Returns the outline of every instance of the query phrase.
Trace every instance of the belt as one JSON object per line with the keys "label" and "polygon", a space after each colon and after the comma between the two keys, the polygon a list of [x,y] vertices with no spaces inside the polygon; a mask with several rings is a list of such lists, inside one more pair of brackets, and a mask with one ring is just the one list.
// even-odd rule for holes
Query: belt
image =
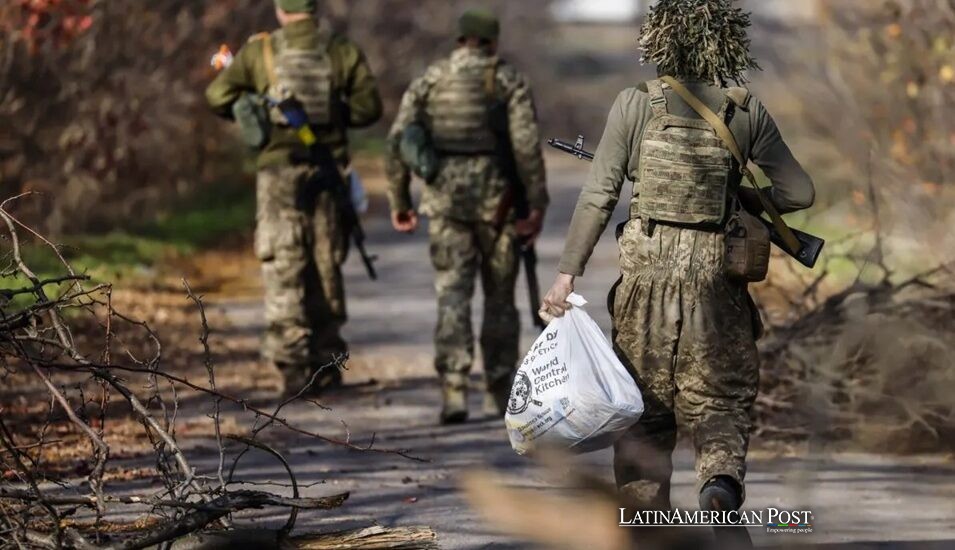
{"label": "belt", "polygon": [[[649,235],[652,231],[654,225],[661,225],[684,229],[688,229],[707,232],[723,232],[730,214],[728,210],[727,219],[719,223],[688,223],[674,222],[663,220],[652,219],[644,225],[643,230]],[[636,201],[631,201],[629,209],[629,219],[640,219],[642,222],[647,221],[637,215],[638,207]]]}

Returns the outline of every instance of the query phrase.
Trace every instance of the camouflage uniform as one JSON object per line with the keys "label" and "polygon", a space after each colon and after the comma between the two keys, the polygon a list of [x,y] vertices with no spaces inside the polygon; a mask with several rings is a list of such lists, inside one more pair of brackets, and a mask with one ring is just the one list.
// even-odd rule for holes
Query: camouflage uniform
{"label": "camouflage uniform", "polygon": [[[381,117],[381,103],[374,78],[360,49],[346,38],[331,31],[327,22],[309,19],[293,22],[271,35],[258,35],[237,53],[234,62],[218,76],[205,93],[214,111],[229,118],[232,105],[244,93],[275,94],[275,72],[294,83],[296,94],[302,93],[319,149],[328,153],[327,158],[316,160],[292,128],[273,122],[269,141],[258,154],[257,201],[255,252],[261,262],[265,293],[267,331],[262,353],[282,368],[289,382],[298,386],[315,367],[325,364],[348,349],[339,332],[346,318],[343,282],[340,267],[347,252],[348,233],[342,221],[342,202],[348,196],[341,173],[349,163],[347,128],[371,125]],[[306,77],[281,72],[291,66],[309,62],[308,56],[322,60],[324,54],[314,55],[314,51],[327,52],[330,62]],[[270,79],[265,43],[270,41],[275,71]],[[284,66],[281,57],[286,48],[292,53],[290,65]]]}
{"label": "camouflage uniform", "polygon": [[723,234],[669,226],[660,223],[649,237],[643,233],[640,219],[633,219],[627,224],[619,241],[621,276],[611,296],[614,329],[613,342],[618,355],[633,373],[644,398],[645,412],[633,431],[615,445],[615,475],[629,500],[656,508],[669,508],[670,456],[676,444],[676,426],[684,426],[697,451],[697,474],[701,482],[722,474],[741,482],[745,472],[745,458],[752,421],[750,413],[758,388],[758,356],[755,343],[754,315],[745,286],[727,280],[723,274]]}
{"label": "camouflage uniform", "polygon": [[294,366],[323,365],[348,350],[339,332],[346,319],[344,288],[340,267],[347,253],[347,235],[342,223],[340,200],[343,196],[321,189],[326,182],[319,168],[306,165],[292,166],[270,166],[259,171],[257,179],[257,204],[255,242],[255,254],[262,264],[265,298],[265,318],[269,324],[262,350],[265,356],[279,365]]}
{"label": "camouflage uniform", "polygon": [[[435,367],[446,384],[463,388],[472,365],[474,340],[471,323],[471,305],[476,277],[480,272],[485,296],[484,320],[481,333],[481,345],[488,388],[508,388],[518,358],[519,324],[514,299],[514,288],[518,267],[513,219],[508,220],[501,229],[494,226],[495,215],[508,184],[492,145],[479,145],[473,150],[446,150],[436,143],[440,158],[437,178],[423,190],[420,212],[430,218],[431,261],[436,272],[435,286],[438,297],[438,322],[435,334]],[[454,96],[441,91],[441,82],[456,71],[492,68],[498,60],[480,48],[460,47],[449,58],[436,63],[410,85],[402,100],[399,112],[390,132],[390,153],[387,167],[390,184],[389,195],[392,211],[404,212],[412,209],[409,168],[401,161],[399,146],[401,131],[412,122],[421,122],[433,133],[443,119],[432,108],[437,101],[446,101],[454,108]],[[548,202],[535,108],[526,79],[510,65],[500,61],[493,73],[495,91],[507,105],[509,130],[518,172],[527,191],[530,208],[544,210]]]}
{"label": "camouflage uniform", "polygon": [[[647,85],[622,91],[611,110],[590,176],[578,201],[559,268],[562,273],[580,275],[619,198],[625,177],[634,182],[630,221],[619,230],[620,276],[609,297],[614,328],[613,342],[618,356],[631,370],[644,396],[645,412],[636,426],[615,445],[614,462],[616,480],[631,507],[660,510],[670,507],[671,454],[676,444],[678,425],[691,436],[696,452],[696,471],[701,486],[717,476],[728,476],[742,487],[753,405],[758,387],[758,356],[755,342],[762,326],[745,284],[727,278],[723,272],[724,234],[719,230],[655,223],[650,228],[639,215],[645,183],[641,181],[641,157],[646,156],[682,158],[683,152],[658,142],[650,147],[645,140],[661,107],[652,104]],[[736,90],[732,104],[727,103],[728,90],[704,82],[688,80],[687,87],[715,112],[728,109],[731,129],[745,156],[758,164],[773,184],[768,194],[776,207],[783,213],[808,207],[813,201],[813,184],[780,136],[777,126],[758,99]],[[665,91],[666,112],[687,119],[700,119],[672,90]],[[716,159],[729,157],[714,136],[695,149]],[[731,162],[729,191],[739,188],[739,166]],[[688,165],[674,164],[666,176],[678,180]]]}

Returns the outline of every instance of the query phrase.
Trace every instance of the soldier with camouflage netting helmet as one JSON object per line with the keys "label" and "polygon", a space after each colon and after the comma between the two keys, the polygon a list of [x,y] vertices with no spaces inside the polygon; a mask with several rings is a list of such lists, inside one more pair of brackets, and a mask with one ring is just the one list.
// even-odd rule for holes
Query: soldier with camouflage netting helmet
{"label": "soldier with camouflage netting helmet", "polygon": [[642,28],[639,44],[643,52],[641,62],[647,64],[651,63],[657,66],[659,74],[685,78],[692,78],[720,85],[733,81],[740,85],[746,82],[745,71],[761,69],[749,52],[750,41],[745,31],[750,25],[750,14],[733,5],[732,0],[672,0],[660,2],[652,8]]}
{"label": "soldier with camouflage netting helmet", "polygon": [[[741,188],[743,162],[753,160],[773,184],[764,190],[767,209],[785,213],[810,207],[815,196],[812,181],[791,153],[762,102],[741,87],[726,87],[728,82],[744,83],[746,70],[759,68],[749,52],[749,16],[727,0],[661,0],[653,7],[642,28],[640,41],[644,62],[656,64],[660,77],[621,92],[613,105],[588,178],[578,202],[559,266],[560,274],[545,299],[542,314],[561,315],[570,305],[566,303],[617,203],[626,178],[633,182],[629,220],[618,228],[621,274],[610,295],[615,350],[630,369],[644,395],[645,414],[615,446],[614,466],[617,482],[629,507],[640,509],[670,509],[670,479],[678,426],[691,436],[696,452],[701,506],[707,510],[736,510],[743,504],[745,461],[758,382],[757,339],[761,332],[760,319],[746,284],[765,275],[769,239],[756,217],[764,206],[753,188]],[[764,246],[765,258],[749,257],[739,264],[740,244]]]}

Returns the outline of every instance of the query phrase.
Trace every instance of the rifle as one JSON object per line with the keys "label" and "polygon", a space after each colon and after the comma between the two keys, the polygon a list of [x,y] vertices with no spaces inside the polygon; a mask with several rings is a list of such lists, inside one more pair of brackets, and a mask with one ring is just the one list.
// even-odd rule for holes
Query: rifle
{"label": "rifle", "polygon": [[340,185],[339,187],[343,195],[342,200],[345,206],[345,212],[344,221],[349,228],[352,239],[363,263],[366,271],[370,279],[377,280],[377,273],[373,263],[377,260],[377,255],[370,255],[365,248],[366,235],[361,224],[359,216],[351,199],[350,194],[346,192],[344,185]]}
{"label": "rifle", "polygon": [[[801,246],[795,251],[790,250],[782,236],[771,221],[767,220],[761,216],[756,216],[769,231],[771,242],[806,267],[813,268],[816,263],[825,243],[823,239],[799,230],[790,228]],[[583,135],[578,135],[574,145],[555,138],[549,139],[547,144],[561,151],[572,155],[582,160],[593,161],[595,155],[583,149],[584,141]]]}
{"label": "rifle", "polygon": [[338,176],[332,179],[333,183],[332,187],[340,196],[340,201],[344,208],[344,221],[367,272],[370,279],[377,280],[377,273],[374,266],[377,256],[369,254],[365,247],[366,236],[357,213],[349,195],[346,191],[345,182],[331,153],[327,148],[319,144],[308,122],[307,116],[301,103],[292,97],[276,102],[268,97],[267,100],[280,110],[299,137],[301,141],[308,149],[310,158],[320,166],[328,167],[329,171]]}
{"label": "rifle", "polygon": [[[526,219],[531,214],[525,186],[522,181],[514,158],[513,149],[507,125],[507,105],[495,100],[489,108],[489,115],[497,142],[496,147],[501,170],[509,184],[498,206],[495,216],[495,226],[502,227],[509,212],[513,207],[516,219]],[[517,244],[518,253],[522,260],[527,281],[531,319],[534,326],[541,330],[545,329],[547,325],[538,313],[541,307],[539,283],[536,270],[538,260],[534,244],[519,240]]]}
{"label": "rifle", "polygon": [[[532,324],[539,329],[543,330],[547,326],[539,314],[541,306],[539,281],[537,277],[536,268],[538,260],[534,244],[519,240],[517,244],[517,251],[523,263],[529,295],[529,301]],[[513,173],[506,169],[508,164],[505,160],[502,164],[503,171],[510,183],[499,204],[495,217],[495,225],[500,228],[504,223],[511,208],[515,210],[515,219],[526,219],[530,213],[526,195],[526,191],[521,183],[515,183],[516,174],[516,166]]]}
{"label": "rifle", "polygon": [[[369,255],[364,245],[366,236],[360,222],[360,219],[349,196],[344,189],[344,182],[336,162],[331,158],[331,154],[325,148],[319,149],[318,140],[308,122],[308,118],[301,103],[293,97],[288,97],[280,100],[265,95],[262,100],[269,106],[280,110],[303,144],[308,148],[310,156],[320,164],[330,167],[338,177],[335,186],[342,195],[341,200],[345,208],[344,220],[348,227],[353,241],[369,276],[373,280],[377,280],[377,274],[374,266],[377,256]],[[234,57],[227,45],[223,44],[210,60],[210,65],[218,71],[228,67],[233,62]]]}

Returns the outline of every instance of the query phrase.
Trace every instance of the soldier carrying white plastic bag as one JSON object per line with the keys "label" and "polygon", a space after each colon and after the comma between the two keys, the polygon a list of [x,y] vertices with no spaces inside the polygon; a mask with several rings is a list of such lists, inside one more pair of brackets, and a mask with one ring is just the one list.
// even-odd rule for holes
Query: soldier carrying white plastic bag
{"label": "soldier carrying white plastic bag", "polygon": [[588,302],[576,293],[566,298],[574,307],[564,316],[551,322],[535,342],[520,365],[512,388],[505,421],[512,448],[521,455],[544,448],[555,448],[581,453],[602,449],[611,445],[638,420],[643,410],[641,395],[631,376],[615,355],[611,345],[597,324],[588,316],[582,307]]}
{"label": "soldier carrying white plastic bag", "polygon": [[[727,87],[729,81],[744,82],[744,71],[759,68],[748,52],[749,15],[734,7],[730,0],[662,0],[653,6],[640,35],[645,60],[657,65],[660,78],[620,92],[613,106],[588,179],[578,201],[559,268],[560,274],[544,300],[543,313],[563,316],[575,277],[580,276],[619,199],[625,178],[634,181],[629,220],[619,231],[621,277],[611,291],[610,304],[614,325],[613,344],[620,360],[632,372],[643,395],[645,411],[637,425],[615,444],[614,462],[615,478],[628,507],[645,510],[670,509],[671,459],[679,426],[687,431],[695,447],[701,506],[707,510],[736,510],[742,505],[752,408],[758,388],[758,356],[755,342],[762,329],[746,284],[764,274],[766,265],[739,264],[728,244],[739,221],[766,201],[770,215],[808,208],[815,197],[812,181],[790,152],[764,105],[744,88]],[[773,183],[761,200],[754,189],[740,188],[745,162],[752,159]],[[768,254],[750,256],[768,262]]]}

